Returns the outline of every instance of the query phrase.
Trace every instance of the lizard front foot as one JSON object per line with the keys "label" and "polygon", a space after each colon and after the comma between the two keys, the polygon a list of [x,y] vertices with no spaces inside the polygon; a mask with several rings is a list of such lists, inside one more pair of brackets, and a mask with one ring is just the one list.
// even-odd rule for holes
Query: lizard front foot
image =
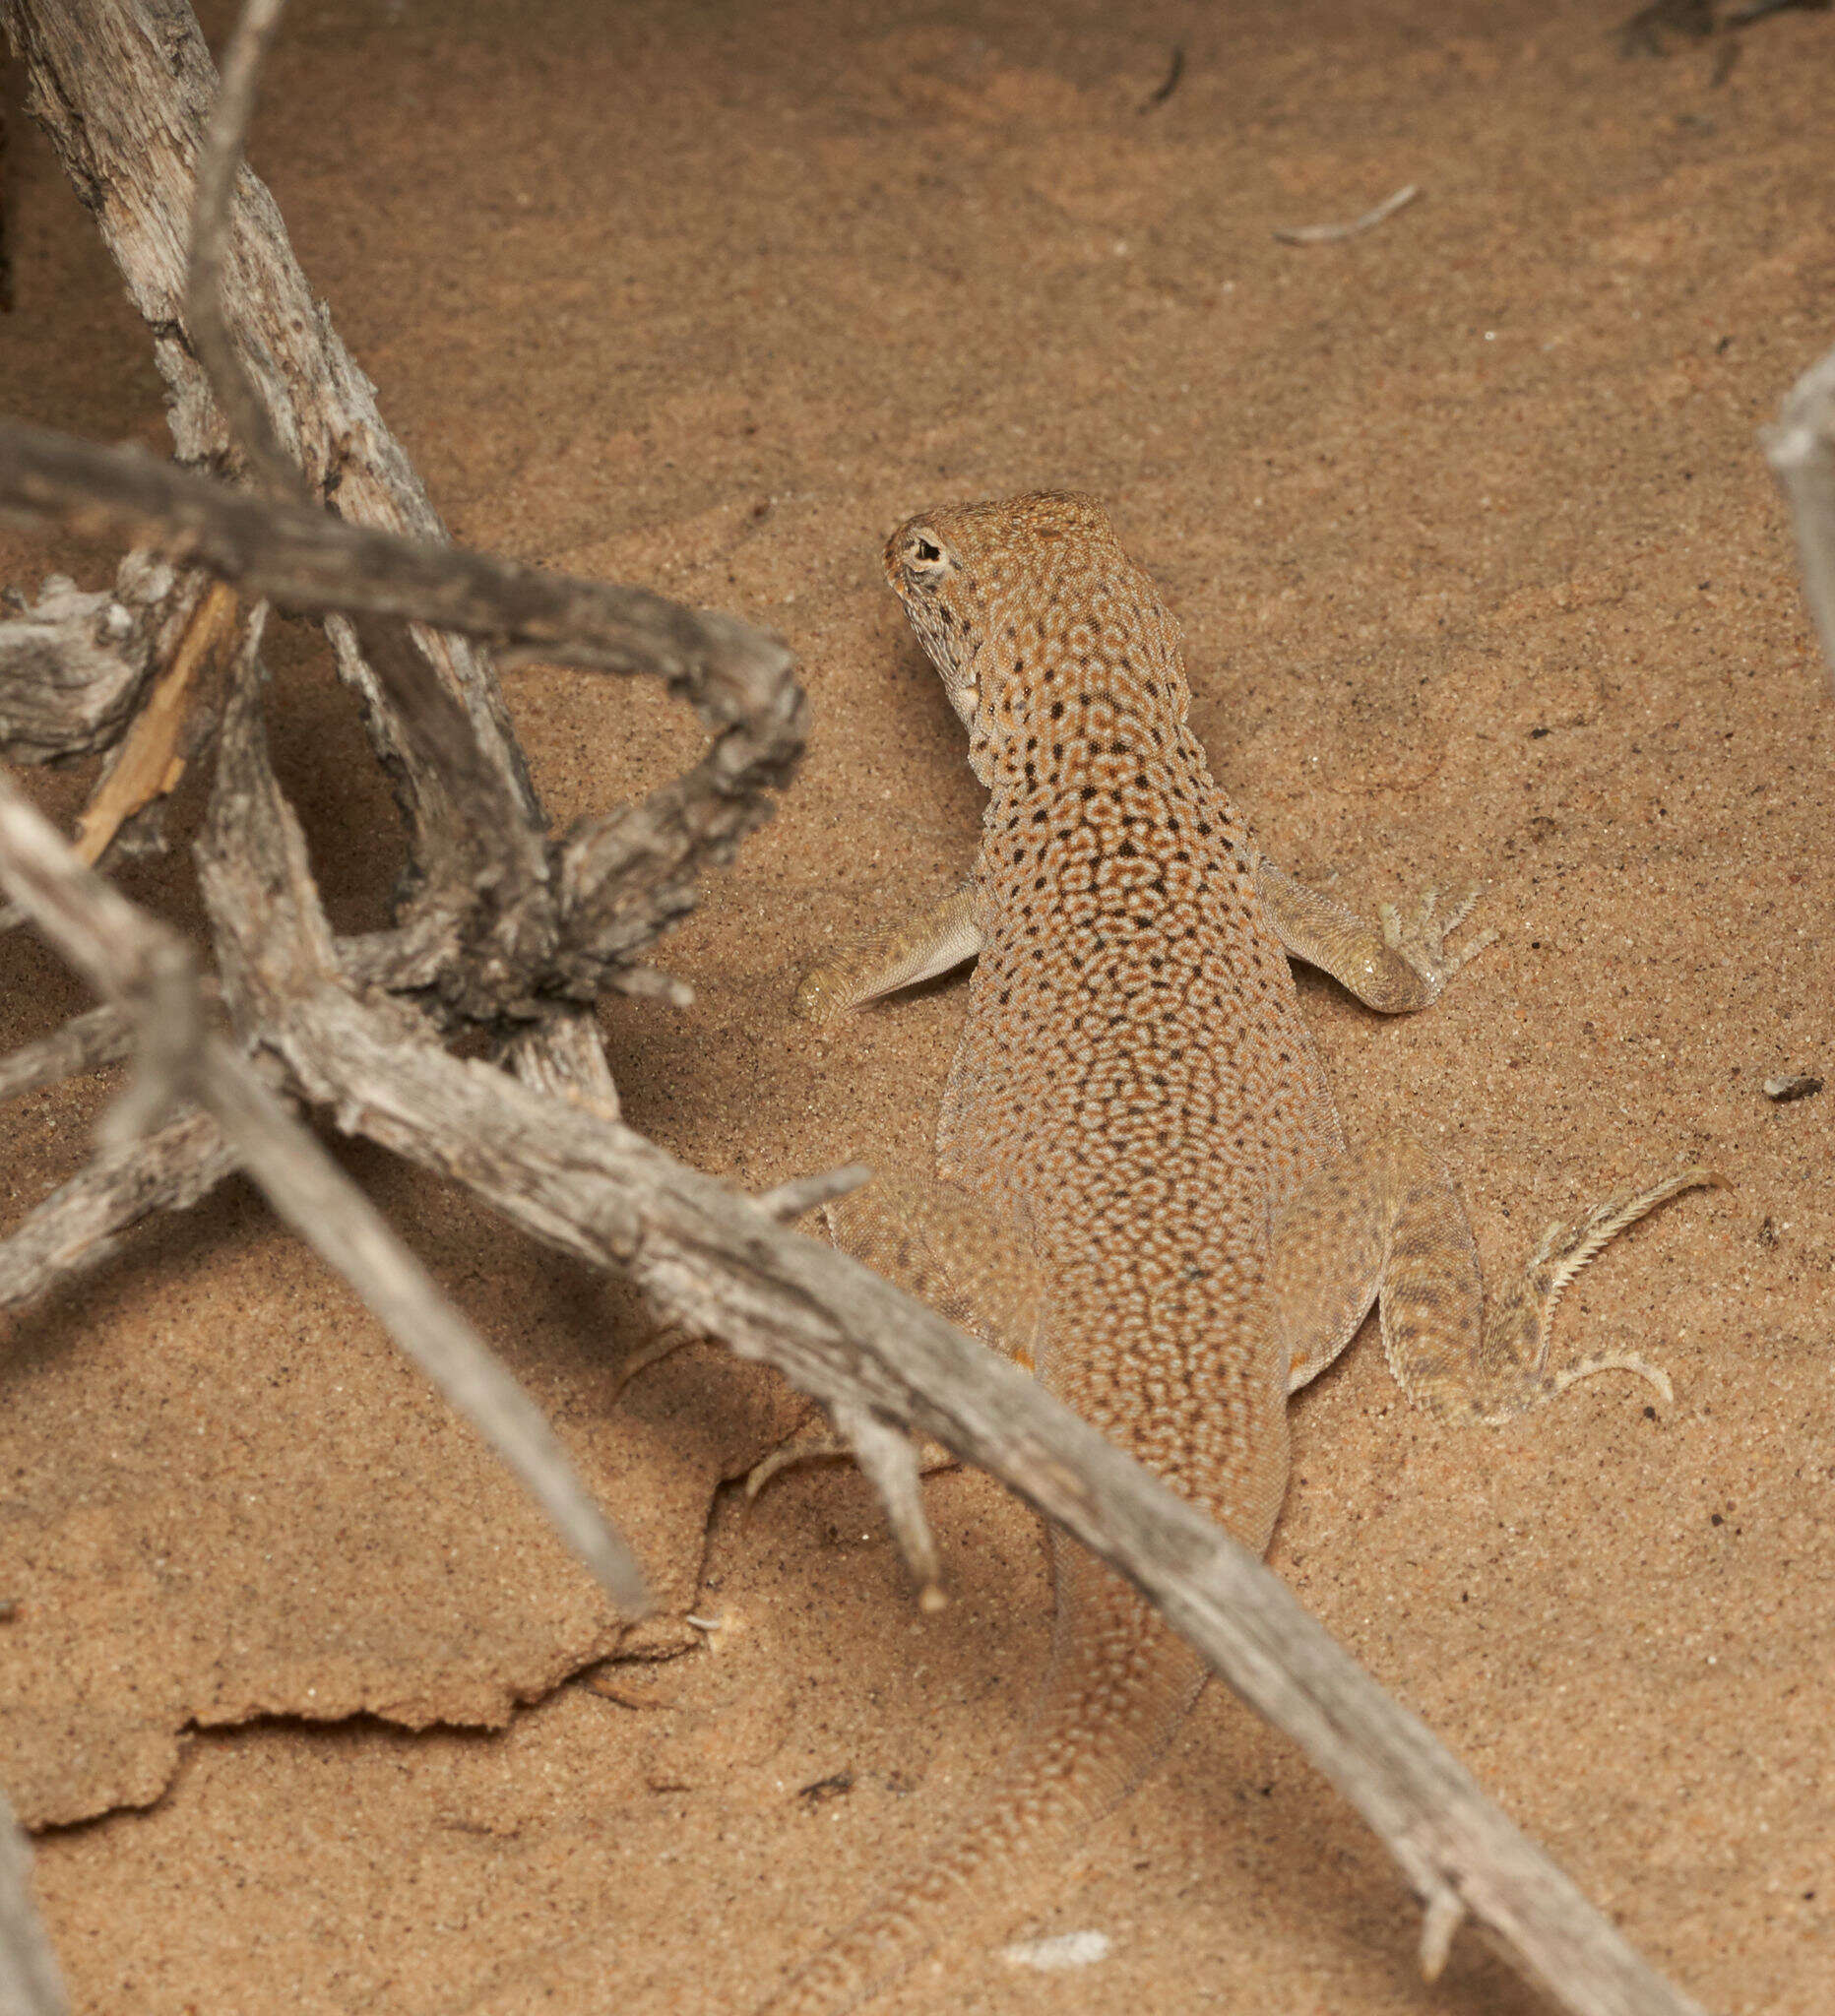
{"label": "lizard front foot", "polygon": [[1420,977],[1428,1002],[1437,997],[1449,978],[1499,937],[1496,929],[1485,929],[1456,951],[1449,951],[1444,941],[1462,924],[1484,893],[1482,884],[1471,884],[1456,896],[1443,914],[1438,911],[1439,893],[1431,888],[1424,893],[1416,914],[1405,921],[1393,904],[1379,905],[1378,914],[1385,945]]}

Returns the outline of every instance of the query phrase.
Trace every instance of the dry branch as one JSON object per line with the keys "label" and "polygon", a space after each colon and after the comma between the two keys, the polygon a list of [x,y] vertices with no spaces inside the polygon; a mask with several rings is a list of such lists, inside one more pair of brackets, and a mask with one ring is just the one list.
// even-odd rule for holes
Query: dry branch
{"label": "dry branch", "polygon": [[18,612],[0,621],[0,757],[21,764],[56,763],[97,753],[111,746],[126,728],[153,669],[176,579],[169,565],[132,554],[122,563],[113,592],[84,592],[63,575],[46,578],[35,604],[14,603]]}
{"label": "dry branch", "polygon": [[[546,990],[588,1000],[691,903],[694,876],[705,860],[721,860],[769,811],[767,792],[786,784],[802,746],[804,706],[788,651],[773,638],[724,616],[689,611],[648,592],[574,580],[451,547],[427,545],[350,526],[304,505],[266,503],[134,450],[101,450],[41,429],[0,423],[0,509],[88,533],[158,543],[252,593],[309,609],[345,608],[458,627],[587,667],[654,672],[691,700],[717,734],[702,763],[635,808],[579,825],[553,848],[556,917],[551,932],[531,932],[488,989],[501,1012]],[[503,833],[509,811],[492,774],[480,768],[467,723],[389,625],[365,629],[379,673],[395,696],[401,730],[428,768],[439,767],[473,816],[449,852],[470,880],[479,839]],[[437,949],[410,927],[366,965],[364,978],[407,986],[432,984],[442,967]]]}
{"label": "dry branch", "polygon": [[659,676],[717,723],[743,717],[783,678],[791,656],[777,638],[718,613],[693,611],[649,591],[564,576],[451,545],[362,527],[303,503],[258,497],[133,448],[101,448],[50,430],[9,421],[0,426],[0,508],[99,539],[146,543],[294,610],[402,617],[517,648],[556,663]]}
{"label": "dry branch", "polygon": [[[306,505],[266,502],[134,450],[102,450],[42,429],[0,422],[0,511],[55,522],[80,533],[156,543],[253,594],[317,611],[338,607],[454,627],[592,668],[653,672],[692,702],[716,734],[701,763],[634,807],[581,823],[554,845],[538,877],[554,910],[525,907],[521,926],[473,939],[463,967],[449,960],[446,922],[372,944],[362,977],[399,988],[437,988],[469,1015],[532,1015],[543,994],[590,1001],[692,904],[694,879],[705,863],[721,861],[770,812],[769,792],[787,784],[802,747],[805,706],[788,650],[768,634],[713,612],[694,612],[645,591],[570,579],[446,545],[428,545],[346,524]],[[392,695],[400,734],[425,769],[448,779],[447,800],[468,807],[467,824],[442,843],[429,876],[481,889],[480,910],[493,914],[498,898],[477,850],[497,845],[513,812],[462,716],[395,625],[363,626],[378,675]]]}
{"label": "dry branch", "polygon": [[26,1045],[0,1060],[0,1102],[118,1061],[132,1053],[132,1029],[124,1017],[113,1007],[105,1005],[73,1018],[51,1036]]}
{"label": "dry branch", "polygon": [[[539,1025],[516,1045],[528,1069],[600,1100],[610,1087],[603,1061],[583,1042],[575,1007],[608,986],[682,992],[635,964],[637,954],[692,904],[694,879],[768,812],[763,792],[783,783],[801,743],[801,705],[783,647],[724,618],[696,616],[659,598],[570,586],[527,569],[486,570],[467,618],[463,561],[425,620],[549,652],[563,634],[600,650],[594,662],[660,673],[696,702],[717,738],[698,770],[639,806],[587,822],[560,843],[549,842],[487,658],[458,638],[327,616],[341,670],[363,696],[373,737],[409,817],[411,900],[397,930],[350,948],[366,982],[410,993],[444,1019]],[[381,420],[372,394],[307,291],[269,193],[236,161],[259,47],[240,31],[227,58],[242,82],[203,142],[216,92],[209,55],[182,0],[0,0],[0,17],[27,66],[30,96],[154,332],[182,461],[225,464],[232,448],[199,354],[215,356],[218,379],[251,386],[260,425],[349,523],[407,535],[422,554],[445,536],[412,470]],[[275,580],[272,592],[299,606],[315,606],[310,583]],[[183,265],[195,188],[202,183],[194,274]],[[402,614],[425,598],[413,594],[369,608]],[[255,587],[231,554],[222,573]]]}
{"label": "dry branch", "polygon": [[85,858],[99,862],[112,848],[140,850],[159,845],[158,825],[163,799],[214,728],[210,677],[235,607],[227,590],[139,552],[121,559],[113,592],[82,593],[63,577],[47,578],[35,605],[6,595],[21,613],[0,623],[0,754],[20,763],[57,763],[104,752],[112,752],[80,823]]}
{"label": "dry branch", "polygon": [[74,1177],[37,1205],[0,1244],[0,1308],[30,1302],[58,1283],[91,1270],[115,1250],[121,1234],[152,1213],[189,1209],[236,1167],[236,1159],[210,1114],[188,1109],[139,1143],[102,1150]]}
{"label": "dry branch", "polygon": [[234,651],[239,634],[237,598],[221,583],[209,583],[193,604],[168,661],[162,663],[78,824],[77,851],[87,863],[97,864],[124,830],[174,789],[193,756],[214,730],[217,709],[208,689]]}
{"label": "dry branch", "polygon": [[302,471],[283,450],[268,411],[235,351],[224,304],[224,281],[233,227],[235,191],[260,70],[279,24],[285,0],[248,0],[225,50],[221,79],[198,165],[187,261],[185,310],[193,347],[230,427],[231,438],[249,460],[264,484],[277,497],[298,494],[305,488]]}

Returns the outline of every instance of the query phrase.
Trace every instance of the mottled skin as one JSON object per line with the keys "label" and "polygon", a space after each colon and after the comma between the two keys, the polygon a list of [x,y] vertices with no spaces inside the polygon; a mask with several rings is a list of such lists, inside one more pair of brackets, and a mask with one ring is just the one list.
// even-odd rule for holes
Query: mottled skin
{"label": "mottled skin", "polygon": [[[1380,1291],[1388,1360],[1418,1401],[1471,1418],[1507,1418],[1608,1362],[1659,1375],[1625,1357],[1549,1370],[1547,1316],[1564,1282],[1618,1229],[1703,1173],[1692,1169],[1551,1234],[1487,1323],[1473,1240],[1451,1184],[1405,1138],[1351,1156],[1298,1007],[1287,955],[1302,955],[1386,1011],[1424,1006],[1464,959],[1440,948],[1472,898],[1436,923],[1430,897],[1410,929],[1386,912],[1381,929],[1294,882],[1259,855],[1191,732],[1177,626],[1092,498],[1037,495],[923,514],[892,536],[885,568],[970,734],[970,762],[990,793],[973,881],[912,928],[808,976],[797,1006],[815,1020],[978,956],[937,1132],[938,1183],[880,1183],[829,1212],[838,1240],[1003,1349],[1031,1357],[1050,1389],[1258,1552],[1266,1547],[1288,1480],[1287,1396],[1345,1346]],[[1151,1769],[1202,1683],[1200,1664],[1129,1588],[1071,1544],[1057,1543],[1053,1664],[1027,1739],[940,1855],[796,1974],[774,2010],[846,2008],[936,1945],[998,1929],[1063,1869],[1088,1827]],[[994,1312],[983,1292],[996,1254],[1017,1283]]]}
{"label": "mottled skin", "polygon": [[990,792],[975,885],[981,946],[938,1128],[937,1170],[1027,1229],[1052,1287],[1043,1377],[1053,1391],[1259,1551],[1267,1542],[1286,1482],[1285,1371],[1270,1326],[1247,1321],[1275,1215],[1343,1142],[1281,943],[1260,913],[1247,831],[1218,790],[1186,720],[1189,698],[1172,623],[1091,501],[1057,498],[934,514],[924,521],[950,557],[926,563],[927,538],[894,540],[887,567],[971,731],[971,762]]}

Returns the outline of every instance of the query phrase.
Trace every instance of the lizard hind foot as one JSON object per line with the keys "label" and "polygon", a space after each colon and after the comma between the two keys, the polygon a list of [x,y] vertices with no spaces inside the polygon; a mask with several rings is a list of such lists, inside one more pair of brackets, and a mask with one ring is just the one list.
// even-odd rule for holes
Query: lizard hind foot
{"label": "lizard hind foot", "polygon": [[[857,1452],[853,1442],[818,1410],[810,1414],[799,1426],[749,1469],[744,1478],[743,1494],[748,1503],[755,1499],[780,1473],[811,1463],[835,1461],[857,1462]],[[940,1444],[925,1439],[918,1444],[918,1470],[925,1476],[962,1467],[960,1460]]]}
{"label": "lizard hind foot", "polygon": [[1631,1352],[1602,1352],[1557,1366],[1550,1364],[1552,1312],[1568,1285],[1615,1236],[1677,1195],[1693,1188],[1728,1187],[1725,1178],[1707,1167],[1689,1165],[1645,1189],[1619,1191],[1571,1223],[1554,1222],[1547,1228],[1517,1283],[1502,1296],[1487,1321],[1479,1374],[1470,1392],[1470,1412],[1475,1418],[1487,1424],[1501,1424],[1549,1402],[1582,1380],[1610,1371],[1626,1371],[1645,1379],[1667,1404],[1675,1398],[1671,1381],[1661,1367]]}

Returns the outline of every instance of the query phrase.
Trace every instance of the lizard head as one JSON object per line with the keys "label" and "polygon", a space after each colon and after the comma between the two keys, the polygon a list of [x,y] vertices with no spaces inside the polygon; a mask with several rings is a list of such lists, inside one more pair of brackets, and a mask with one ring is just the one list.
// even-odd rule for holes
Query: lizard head
{"label": "lizard head", "polygon": [[1116,675],[1125,665],[1135,684],[1148,672],[1141,699],[1184,719],[1187,699],[1173,623],[1146,577],[1126,555],[1100,501],[1076,493],[1038,493],[931,511],[909,520],[894,533],[884,551],[884,569],[970,737],[970,763],[983,784],[993,785],[1003,754],[1039,744],[1041,724],[1058,717],[1084,692],[1109,700],[1120,698]]}

